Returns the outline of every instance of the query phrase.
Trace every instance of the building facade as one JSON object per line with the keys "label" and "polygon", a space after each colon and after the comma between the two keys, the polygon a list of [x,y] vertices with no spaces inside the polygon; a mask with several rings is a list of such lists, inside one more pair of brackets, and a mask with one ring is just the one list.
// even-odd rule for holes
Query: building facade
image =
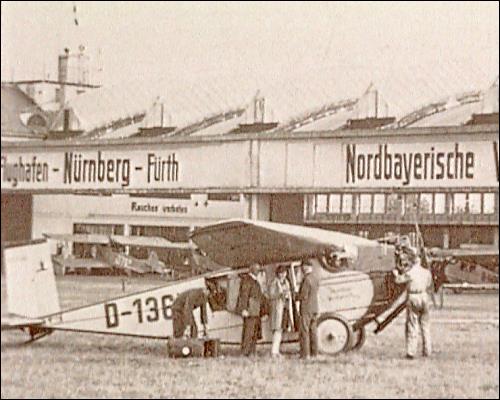
{"label": "building facade", "polygon": [[[407,234],[415,231],[415,222],[419,223],[426,245],[447,248],[457,248],[465,244],[498,245],[499,200],[498,195],[498,123],[444,128],[367,129],[315,132],[234,134],[214,137],[144,138],[92,142],[87,141],[30,143],[2,143],[2,208],[7,208],[7,219],[2,221],[2,231],[16,231],[16,221],[9,217],[21,206],[30,216],[32,237],[41,237],[43,233],[108,233],[131,235],[162,236],[174,241],[186,241],[190,229],[226,218],[246,218],[315,226],[377,238],[393,233]],[[32,199],[22,202],[16,199]]]}

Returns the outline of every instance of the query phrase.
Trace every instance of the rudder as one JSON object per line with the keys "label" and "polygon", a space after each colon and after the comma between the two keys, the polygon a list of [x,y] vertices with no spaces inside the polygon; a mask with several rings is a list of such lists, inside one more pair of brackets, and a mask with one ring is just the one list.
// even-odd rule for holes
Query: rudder
{"label": "rudder", "polygon": [[36,318],[55,313],[60,311],[59,299],[56,285],[49,244],[46,240],[31,240],[22,242],[6,243],[2,249],[2,260],[5,278],[5,300],[2,295],[2,314],[7,313],[29,318]]}

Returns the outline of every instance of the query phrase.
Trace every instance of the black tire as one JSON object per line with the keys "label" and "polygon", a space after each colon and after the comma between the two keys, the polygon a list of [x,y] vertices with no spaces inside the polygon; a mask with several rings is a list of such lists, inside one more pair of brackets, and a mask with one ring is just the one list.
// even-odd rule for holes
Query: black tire
{"label": "black tire", "polygon": [[350,351],[356,351],[360,349],[365,344],[366,340],[366,331],[364,326],[353,331],[352,340],[350,348]]}
{"label": "black tire", "polygon": [[320,316],[317,322],[318,338],[318,349],[320,353],[330,355],[335,355],[349,350],[352,337],[352,327],[346,319],[334,313],[325,313]]}

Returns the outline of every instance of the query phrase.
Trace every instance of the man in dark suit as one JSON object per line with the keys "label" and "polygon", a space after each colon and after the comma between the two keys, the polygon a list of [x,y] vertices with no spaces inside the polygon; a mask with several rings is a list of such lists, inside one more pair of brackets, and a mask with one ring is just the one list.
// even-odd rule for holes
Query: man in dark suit
{"label": "man in dark suit", "polygon": [[302,267],[304,276],[299,290],[298,299],[300,303],[300,357],[306,359],[312,356],[316,356],[318,352],[317,321],[318,311],[318,296],[319,282],[312,272],[313,269],[310,261],[304,263]]}
{"label": "man in dark suit", "polygon": [[192,338],[198,338],[198,330],[193,313],[196,308],[200,308],[200,318],[204,328],[204,334],[207,335],[207,327],[208,321],[207,310],[207,306],[209,291],[207,288],[198,288],[184,291],[177,296],[172,306],[173,325],[174,337],[181,337],[189,331]]}
{"label": "man in dark suit", "polygon": [[242,315],[243,319],[242,344],[241,346],[243,355],[248,356],[255,354],[256,350],[256,344],[261,335],[261,307],[263,306],[264,298],[263,292],[257,277],[260,270],[260,264],[253,264],[249,270],[249,274],[242,279],[237,306],[237,311]]}

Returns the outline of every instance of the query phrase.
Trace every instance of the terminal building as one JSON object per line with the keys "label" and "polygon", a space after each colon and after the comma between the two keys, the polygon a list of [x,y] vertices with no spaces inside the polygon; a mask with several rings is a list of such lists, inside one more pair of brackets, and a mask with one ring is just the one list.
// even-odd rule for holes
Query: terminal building
{"label": "terminal building", "polygon": [[[98,233],[163,237],[176,242],[188,240],[189,229],[229,218],[247,218],[321,227],[377,239],[392,234],[413,234],[417,221],[427,246],[455,249],[465,245],[498,245],[499,211],[498,80],[486,75],[469,79],[458,72],[445,71],[435,78],[439,85],[429,85],[429,75],[408,70],[412,84],[401,87],[403,79],[353,80],[346,84],[347,79],[273,85],[242,84],[238,87],[214,82],[204,88],[181,82],[94,89],[70,99],[53,115],[46,133],[34,132],[29,141],[4,140],[4,108],[2,104],[2,241],[42,237],[44,233]],[[73,247],[74,255],[86,257],[90,249],[78,242]],[[174,264],[179,261],[165,253],[161,257]],[[126,249],[141,258],[141,249]]]}

